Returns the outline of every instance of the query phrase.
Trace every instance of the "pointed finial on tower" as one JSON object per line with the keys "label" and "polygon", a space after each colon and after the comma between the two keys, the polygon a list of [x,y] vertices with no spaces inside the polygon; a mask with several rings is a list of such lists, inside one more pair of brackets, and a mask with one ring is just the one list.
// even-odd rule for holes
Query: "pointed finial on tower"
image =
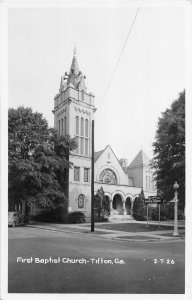
{"label": "pointed finial on tower", "polygon": [[74,48],[73,53],[74,56],[76,56],[77,49],[75,44]]}

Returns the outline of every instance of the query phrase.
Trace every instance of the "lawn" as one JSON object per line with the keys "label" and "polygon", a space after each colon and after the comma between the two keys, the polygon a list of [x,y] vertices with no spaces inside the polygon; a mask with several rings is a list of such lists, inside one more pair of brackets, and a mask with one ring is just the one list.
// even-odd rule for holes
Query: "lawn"
{"label": "lawn", "polygon": [[116,224],[107,223],[103,224],[95,224],[95,227],[99,229],[106,229],[118,231],[133,232],[144,232],[149,231],[166,230],[173,230],[173,226],[160,226],[159,228],[159,225],[150,224],[149,223],[148,228],[146,223],[143,224],[139,223],[126,223]]}

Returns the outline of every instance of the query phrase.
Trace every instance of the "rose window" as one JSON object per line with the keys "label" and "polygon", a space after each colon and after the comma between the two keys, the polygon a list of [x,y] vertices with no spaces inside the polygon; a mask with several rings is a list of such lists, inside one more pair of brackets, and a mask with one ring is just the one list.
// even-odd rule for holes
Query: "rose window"
{"label": "rose window", "polygon": [[106,169],[102,171],[99,177],[99,181],[104,183],[113,184],[117,184],[117,178],[115,173],[110,169]]}

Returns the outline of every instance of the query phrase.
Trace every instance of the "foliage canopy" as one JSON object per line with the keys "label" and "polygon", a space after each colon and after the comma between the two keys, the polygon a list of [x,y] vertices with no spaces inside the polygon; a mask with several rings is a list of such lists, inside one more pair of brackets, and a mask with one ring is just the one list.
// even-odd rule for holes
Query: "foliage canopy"
{"label": "foliage canopy", "polygon": [[65,198],[65,185],[67,172],[70,166],[69,159],[69,152],[75,149],[76,145],[75,140],[70,138],[69,136],[59,136],[54,129],[48,127],[48,123],[38,111],[34,113],[31,108],[20,107],[16,109],[10,108],[8,114],[8,132],[9,142],[8,146],[9,166],[9,203],[19,203],[23,200],[29,205],[32,203],[42,207],[46,207],[55,208],[59,206],[63,207]]}
{"label": "foliage canopy", "polygon": [[173,184],[177,181],[179,185],[179,204],[180,208],[184,208],[185,198],[185,90],[179,94],[178,99],[173,102],[170,108],[163,112],[161,117],[159,118],[155,141],[153,145],[154,158],[153,159],[152,164],[155,169],[155,178],[158,192],[162,195],[163,199],[167,201],[173,199],[174,195]]}

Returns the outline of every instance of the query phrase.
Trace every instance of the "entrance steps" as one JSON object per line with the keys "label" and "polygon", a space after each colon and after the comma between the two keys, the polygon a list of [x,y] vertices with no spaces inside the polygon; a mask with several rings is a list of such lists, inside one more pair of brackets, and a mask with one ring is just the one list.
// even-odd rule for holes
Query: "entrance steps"
{"label": "entrance steps", "polygon": [[125,222],[130,221],[135,219],[130,215],[124,215],[126,216],[122,215],[114,215],[112,216],[111,216],[108,218],[109,222],[116,223]]}

